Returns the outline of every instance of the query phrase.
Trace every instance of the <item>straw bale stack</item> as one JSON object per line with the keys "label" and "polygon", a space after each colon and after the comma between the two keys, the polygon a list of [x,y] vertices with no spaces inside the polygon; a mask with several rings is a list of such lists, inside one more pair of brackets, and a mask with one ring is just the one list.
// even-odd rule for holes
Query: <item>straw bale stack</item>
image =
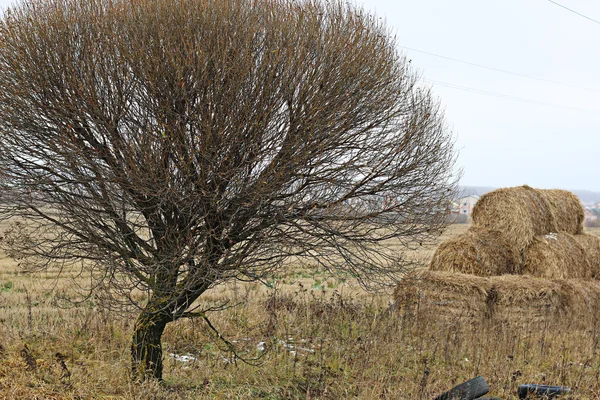
{"label": "straw bale stack", "polygon": [[430,270],[458,272],[482,276],[488,276],[517,273],[519,264],[518,257],[510,243],[502,232],[494,231],[483,228],[472,227],[465,233],[451,238],[440,245],[435,252],[430,265]]}
{"label": "straw bale stack", "polygon": [[583,233],[584,210],[576,196],[564,190],[541,190],[523,186],[497,190],[483,195],[476,204],[472,214],[473,226],[464,234],[450,239],[438,246],[428,270],[405,277],[394,293],[397,308],[404,309],[408,312],[418,308],[420,312],[431,312],[436,319],[488,318],[492,317],[518,321],[551,321],[555,318],[574,317],[578,323],[600,312],[600,238]]}
{"label": "straw bale stack", "polygon": [[574,235],[575,239],[584,250],[586,254],[589,265],[592,278],[600,279],[600,239],[598,236],[582,233],[584,234]]}
{"label": "straw bale stack", "polygon": [[586,252],[574,235],[562,232],[558,232],[536,237],[533,243],[523,252],[523,258],[522,273],[535,276],[552,279],[591,279],[592,273]]}
{"label": "straw bale stack", "polygon": [[552,232],[566,232],[572,234],[580,234],[583,230],[583,209],[577,197],[569,192],[561,190],[546,190],[536,189],[526,186],[499,189],[488,193],[482,196],[473,209],[472,218],[474,226],[502,232],[506,235],[507,240],[511,242],[514,251],[520,253],[533,243],[536,236],[546,235]]}
{"label": "straw bale stack", "polygon": [[584,280],[551,280],[529,276],[507,275],[492,277],[481,277],[465,274],[440,271],[422,271],[404,279],[396,289],[394,298],[397,309],[406,313],[426,313],[435,318],[453,320],[465,318],[470,319],[487,319],[491,317],[524,322],[552,321],[554,318],[567,316],[582,320],[590,317],[599,310],[600,302],[600,282]]}

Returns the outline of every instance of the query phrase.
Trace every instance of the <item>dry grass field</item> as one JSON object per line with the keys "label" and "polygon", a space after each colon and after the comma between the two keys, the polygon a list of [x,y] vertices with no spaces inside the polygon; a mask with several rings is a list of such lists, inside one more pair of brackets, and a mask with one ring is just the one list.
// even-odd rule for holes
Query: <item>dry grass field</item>
{"label": "dry grass field", "polygon": [[[260,357],[255,366],[245,364],[228,351],[201,320],[171,323],[164,336],[165,380],[163,384],[131,384],[130,379],[129,345],[133,316],[114,316],[90,300],[76,307],[63,308],[56,295],[72,289],[72,281],[51,271],[34,275],[22,274],[15,263],[0,254],[0,399],[347,399],[429,399],[455,385],[478,375],[483,375],[492,389],[491,394],[506,399],[514,398],[519,383],[542,383],[572,386],[580,399],[600,398],[600,328],[593,320],[583,330],[569,327],[570,316],[543,324],[522,323],[514,324],[483,320],[475,324],[449,323],[441,319],[403,314],[391,307],[391,294],[370,295],[360,290],[350,278],[333,278],[304,266],[290,266],[289,270],[265,284],[233,284],[214,290],[202,299],[210,305],[228,301],[236,306],[210,315],[213,323],[236,347],[238,355],[251,359]],[[454,225],[439,240],[468,229],[466,225]],[[411,256],[426,259],[432,256],[433,248],[425,248]],[[84,282],[82,276],[74,281]]]}

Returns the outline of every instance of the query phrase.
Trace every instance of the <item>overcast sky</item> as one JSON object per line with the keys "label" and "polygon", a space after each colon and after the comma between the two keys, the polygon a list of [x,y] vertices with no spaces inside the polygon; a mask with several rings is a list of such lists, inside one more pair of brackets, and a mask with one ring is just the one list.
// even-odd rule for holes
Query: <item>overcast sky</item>
{"label": "overcast sky", "polygon": [[[447,125],[454,132],[459,153],[458,164],[464,170],[461,184],[499,187],[525,184],[545,188],[584,189],[600,191],[600,100],[600,24],[581,17],[547,0],[512,0],[492,1],[470,0],[355,0],[358,4],[384,18],[397,37],[397,44],[411,49],[403,49],[423,78],[428,80],[446,111]],[[555,1],[600,22],[600,2],[588,0],[557,0]],[[423,53],[424,52],[537,78],[537,80],[474,66]],[[4,9],[13,2],[0,0],[0,7]]]}
{"label": "overcast sky", "polygon": [[[445,108],[448,126],[455,133],[459,152],[458,164],[464,169],[462,184],[500,187],[527,184],[535,187],[600,190],[600,24],[581,17],[547,0],[512,0],[492,1],[470,0],[403,0],[356,0],[358,4],[384,18],[397,37],[398,45],[416,50],[403,49],[423,78],[435,82],[430,84]],[[557,0],[555,1],[600,22],[600,1]],[[482,68],[422,53],[426,52],[541,79],[536,80]],[[491,94],[473,93],[470,88]],[[520,101],[514,98],[527,99],[533,102]]]}

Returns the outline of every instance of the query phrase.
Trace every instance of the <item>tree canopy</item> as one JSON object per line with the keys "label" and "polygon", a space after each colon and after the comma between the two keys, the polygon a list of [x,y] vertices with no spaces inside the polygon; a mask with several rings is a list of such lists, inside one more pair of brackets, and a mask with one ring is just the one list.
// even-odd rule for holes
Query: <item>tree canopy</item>
{"label": "tree canopy", "polygon": [[390,32],[377,18],[356,7],[338,2],[267,0],[27,0],[9,9],[0,23],[0,169],[6,178],[0,182],[0,215],[15,221],[0,244],[33,269],[57,265],[91,270],[91,288],[110,304],[135,304],[140,311],[132,342],[134,374],[162,377],[161,333],[168,322],[194,315],[194,303],[206,290],[230,279],[259,280],[286,266],[290,258],[307,260],[332,272],[350,273],[368,288],[391,285],[412,262],[402,252],[390,251],[388,241],[394,239],[405,247],[430,241],[446,225],[448,201],[455,187],[453,142],[436,99],[427,88],[421,88],[405,57],[399,54]]}

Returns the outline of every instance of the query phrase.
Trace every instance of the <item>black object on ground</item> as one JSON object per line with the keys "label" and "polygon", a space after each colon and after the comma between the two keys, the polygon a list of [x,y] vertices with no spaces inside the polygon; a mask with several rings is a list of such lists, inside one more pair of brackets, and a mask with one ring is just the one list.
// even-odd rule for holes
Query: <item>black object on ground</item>
{"label": "black object on ground", "polygon": [[446,392],[436,397],[434,400],[474,400],[488,393],[490,389],[486,381],[481,375],[457,386]]}
{"label": "black object on ground", "polygon": [[564,394],[568,394],[572,392],[570,388],[562,386],[536,385],[538,384],[523,384],[518,387],[518,395],[519,399],[533,398],[537,397],[551,399],[559,396]]}

